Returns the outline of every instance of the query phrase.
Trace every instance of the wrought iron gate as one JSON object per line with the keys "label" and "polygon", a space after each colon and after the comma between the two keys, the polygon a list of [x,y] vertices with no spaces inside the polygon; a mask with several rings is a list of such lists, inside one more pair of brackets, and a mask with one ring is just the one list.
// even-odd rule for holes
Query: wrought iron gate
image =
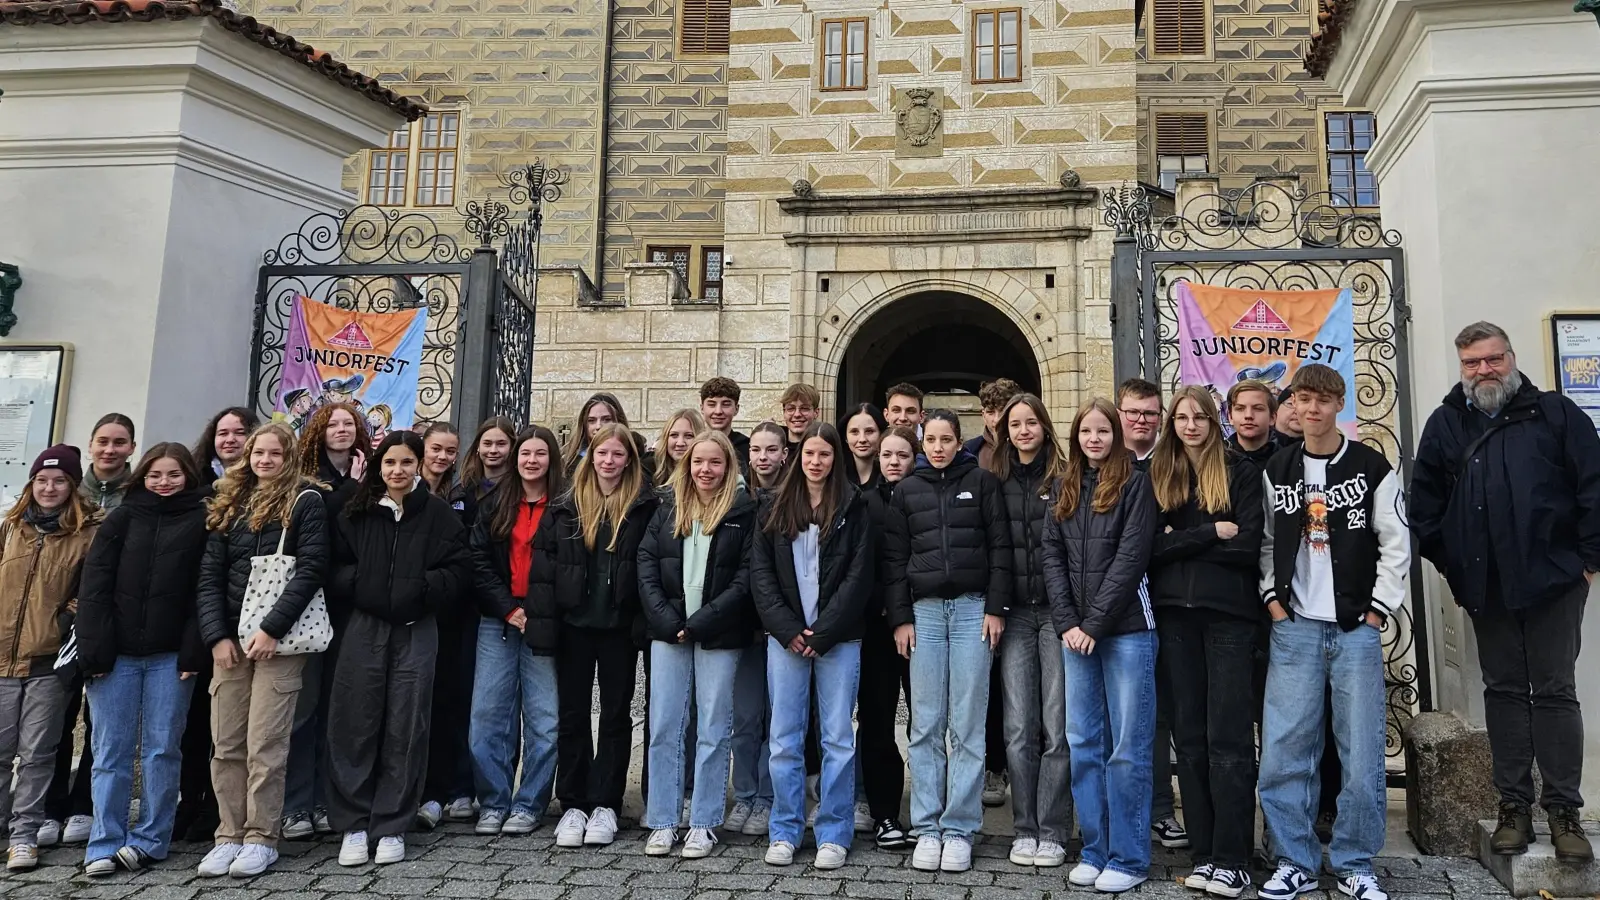
{"label": "wrought iron gate", "polygon": [[[1175,285],[1184,282],[1266,290],[1351,289],[1354,309],[1355,392],[1360,439],[1384,453],[1408,482],[1413,451],[1407,330],[1411,316],[1405,298],[1404,258],[1399,232],[1383,229],[1377,217],[1357,213],[1328,194],[1306,195],[1292,179],[1269,179],[1237,191],[1180,192],[1171,211],[1152,211],[1155,201],[1143,187],[1125,187],[1104,197],[1105,221],[1118,231],[1113,270],[1113,336],[1118,380],[1139,374],[1171,391],[1180,384]],[[1421,562],[1413,553],[1410,599],[1384,628],[1388,717],[1386,749],[1392,775],[1403,766],[1402,729],[1413,714],[1432,709],[1425,606],[1421,601]]]}

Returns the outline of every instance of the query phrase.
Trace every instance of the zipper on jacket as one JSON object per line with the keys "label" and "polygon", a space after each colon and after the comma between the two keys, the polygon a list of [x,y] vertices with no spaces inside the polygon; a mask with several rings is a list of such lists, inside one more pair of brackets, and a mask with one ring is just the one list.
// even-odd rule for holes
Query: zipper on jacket
{"label": "zipper on jacket", "polygon": [[941,537],[942,553],[942,560],[945,584],[949,584],[951,576],[950,565],[950,548],[948,538],[947,506],[946,502],[948,482],[946,476],[946,470],[940,470],[941,481],[938,492],[939,498],[939,528]]}
{"label": "zipper on jacket", "polygon": [[27,600],[42,552],[45,535],[36,529],[36,537],[33,547],[33,554],[21,594],[21,600],[16,618],[13,644],[9,657],[12,661],[16,661],[20,646],[21,629],[24,624]]}
{"label": "zipper on jacket", "polygon": [[[163,517],[158,510],[156,517],[156,526],[154,534],[154,542],[152,546],[151,561],[146,573],[144,588],[140,596],[141,614],[138,620],[141,627],[147,623],[148,608],[155,567],[155,562],[160,556],[160,546],[159,542]],[[115,601],[115,579],[113,579],[113,610]]]}

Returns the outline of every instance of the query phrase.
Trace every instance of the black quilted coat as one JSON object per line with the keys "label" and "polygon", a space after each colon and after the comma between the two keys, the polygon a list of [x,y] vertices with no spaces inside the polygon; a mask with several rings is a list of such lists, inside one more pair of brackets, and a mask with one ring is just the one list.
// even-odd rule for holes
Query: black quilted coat
{"label": "black quilted coat", "polygon": [[1045,581],[1057,634],[1079,627],[1095,641],[1110,636],[1154,629],[1155,623],[1144,581],[1151,554],[1158,510],[1147,474],[1135,469],[1116,504],[1106,513],[1093,512],[1093,494],[1099,478],[1092,468],[1082,477],[1079,507],[1071,517],[1058,522],[1052,512],[1043,533],[1043,562]]}
{"label": "black quilted coat", "polygon": [[700,608],[686,620],[683,578],[683,538],[673,537],[676,504],[670,497],[658,509],[641,543],[638,556],[639,591],[649,639],[676,644],[678,631],[688,631],[688,641],[707,649],[742,649],[753,644],[759,624],[750,589],[749,560],[751,545],[757,529],[755,501],[741,491],[732,508],[712,534]]}
{"label": "black quilted coat", "polygon": [[334,565],[328,584],[329,599],[395,625],[408,625],[445,609],[453,609],[473,581],[464,528],[449,504],[421,485],[405,496],[398,522],[391,507],[375,502],[359,513],[347,504],[339,517],[334,542]]}
{"label": "black quilted coat", "polygon": [[[240,515],[225,532],[210,532],[202,563],[198,607],[201,637],[208,648],[225,639],[238,640],[239,617],[250,574],[252,557],[275,554],[282,527],[276,522],[266,524],[258,533],[250,531],[247,514]],[[293,507],[284,553],[297,557],[295,574],[262,624],[263,632],[279,640],[295,624],[323,583],[329,568],[330,553],[327,516],[321,495],[314,490],[300,494]]]}
{"label": "black quilted coat", "polygon": [[891,626],[913,623],[913,600],[920,598],[954,598],[967,593],[983,594],[988,615],[1005,616],[1010,606],[1012,587],[1012,546],[1001,484],[993,474],[979,467],[974,458],[964,452],[942,470],[919,460],[919,467],[896,485],[885,516],[886,607]]}

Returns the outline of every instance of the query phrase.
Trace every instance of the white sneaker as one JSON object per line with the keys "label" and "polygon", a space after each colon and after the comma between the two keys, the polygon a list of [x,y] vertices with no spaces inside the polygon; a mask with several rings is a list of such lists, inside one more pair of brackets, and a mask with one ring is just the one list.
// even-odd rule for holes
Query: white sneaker
{"label": "white sneaker", "polygon": [[795,848],[789,841],[777,841],[770,844],[764,858],[767,864],[777,866],[789,866],[793,861]]}
{"label": "white sneaker", "polygon": [[235,878],[255,877],[264,873],[278,860],[278,853],[274,848],[259,844],[246,844],[229,868],[229,875]]}
{"label": "white sneaker", "polygon": [[717,841],[713,829],[703,828],[695,828],[690,830],[682,850],[682,858],[689,859],[703,858],[709,856]]}
{"label": "white sneaker", "polygon": [[751,814],[753,808],[750,803],[742,801],[736,801],[732,809],[725,818],[722,828],[729,833],[740,833]]}
{"label": "white sneaker", "polygon": [[502,824],[500,833],[510,835],[523,835],[532,833],[539,826],[539,819],[526,811],[514,811]]}
{"label": "white sneaker", "polygon": [[1342,893],[1357,900],[1388,900],[1388,894],[1382,889],[1373,875],[1369,874],[1352,874],[1338,880],[1338,890]]}
{"label": "white sneaker", "polygon": [[473,799],[466,797],[461,797],[453,800],[443,807],[443,817],[449,821],[467,821],[472,819],[475,814]]}
{"label": "white sneaker", "polygon": [[645,855],[650,856],[665,856],[669,854],[676,841],[676,833],[672,828],[653,830],[648,837],[645,848]]}
{"label": "white sneaker", "polygon": [[602,807],[597,809],[589,816],[582,841],[586,845],[609,845],[614,842],[618,826],[615,813],[612,809]]}
{"label": "white sneaker", "polygon": [[769,830],[771,808],[767,805],[754,805],[751,810],[748,818],[740,830],[741,834],[748,836],[766,836]]}
{"label": "white sneaker", "polygon": [[61,839],[62,825],[60,821],[47,819],[39,826],[36,837],[36,846],[42,848],[58,845]]}
{"label": "white sneaker", "polygon": [[425,830],[433,830],[443,818],[443,807],[436,801],[428,801],[420,806],[416,815],[417,823]]}
{"label": "white sneaker", "polygon": [[386,865],[400,862],[405,859],[405,845],[403,835],[391,835],[380,838],[375,856],[375,862],[379,865]]}
{"label": "white sneaker", "polygon": [[1066,854],[1065,848],[1061,844],[1051,841],[1041,841],[1038,845],[1034,858],[1034,866],[1044,868],[1055,868],[1064,865]]}
{"label": "white sneaker", "polygon": [[65,844],[86,843],[89,839],[93,822],[92,816],[83,815],[74,815],[67,820],[62,830],[61,842]]}
{"label": "white sneaker", "polygon": [[942,845],[938,836],[930,834],[919,836],[912,857],[912,867],[917,870],[928,871],[935,871],[939,869],[942,857]]}
{"label": "white sneaker", "polygon": [[874,831],[875,823],[871,815],[870,808],[865,801],[857,801],[854,806],[854,817],[853,828],[856,833],[870,833]]}
{"label": "white sneaker", "polygon": [[588,821],[588,817],[583,811],[576,809],[566,810],[555,831],[556,846],[564,848],[575,848],[583,846]]}
{"label": "white sneaker", "polygon": [[103,877],[115,873],[117,865],[114,857],[104,857],[85,864],[84,874],[90,877]]}
{"label": "white sneaker", "polygon": [[1082,887],[1090,887],[1095,885],[1102,870],[1086,862],[1079,862],[1069,873],[1068,877],[1071,884]]}
{"label": "white sneaker", "polygon": [[339,854],[338,861],[341,866],[351,867],[366,865],[370,860],[368,834],[365,830],[348,832],[344,835]]}
{"label": "white sneaker", "polygon": [[1120,893],[1130,890],[1147,880],[1146,876],[1128,874],[1105,869],[1094,882],[1095,889],[1103,893]]}
{"label": "white sneaker", "polygon": [[503,811],[489,809],[491,810],[483,810],[478,819],[474,830],[477,835],[500,835],[507,817]]}
{"label": "white sneaker", "polygon": [[968,839],[957,837],[943,839],[940,867],[943,872],[965,872],[971,868],[971,844]]}
{"label": "white sneaker", "polygon": [[39,859],[37,846],[32,844],[17,844],[8,848],[6,868],[9,871],[22,871],[31,870],[37,867]]}
{"label": "white sneaker", "polygon": [[207,854],[198,866],[197,871],[200,876],[207,877],[220,877],[228,874],[232,864],[242,851],[242,845],[237,843],[217,843]]}
{"label": "white sneaker", "polygon": [[1033,837],[1018,837],[1013,841],[1009,855],[1009,862],[1021,866],[1034,866],[1038,848],[1038,842]]}
{"label": "white sneaker", "polygon": [[814,867],[819,870],[830,870],[842,868],[847,858],[848,851],[840,845],[833,843],[824,843],[818,848],[814,862]]}

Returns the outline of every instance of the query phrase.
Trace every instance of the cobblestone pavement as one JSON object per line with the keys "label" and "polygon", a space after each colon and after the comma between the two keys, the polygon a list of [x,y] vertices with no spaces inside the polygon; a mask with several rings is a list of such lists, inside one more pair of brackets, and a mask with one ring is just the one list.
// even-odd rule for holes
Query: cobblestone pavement
{"label": "cobblestone pavement", "polygon": [[[38,870],[0,877],[0,897],[131,900],[355,900],[360,896],[475,898],[488,900],[759,900],[825,896],[882,900],[1035,900],[1098,896],[1094,891],[1069,886],[1065,868],[1047,871],[1022,870],[1006,861],[1009,840],[990,837],[975,847],[974,869],[958,875],[911,870],[908,853],[855,849],[845,868],[827,873],[810,869],[811,847],[801,848],[796,864],[779,870],[762,862],[765,841],[741,836],[726,837],[709,858],[696,860],[644,857],[642,831],[624,830],[611,848],[554,849],[550,819],[533,836],[481,838],[464,825],[447,825],[432,833],[409,835],[407,861],[395,865],[345,868],[337,864],[338,842],[331,837],[317,842],[287,842],[273,871],[257,879],[200,879],[194,871],[207,845],[177,844],[167,862],[135,875],[123,873],[92,882],[81,874],[82,846],[46,850]],[[1504,897],[1508,895],[1475,861],[1443,858],[1378,859],[1384,883],[1394,899]],[[1157,849],[1151,881],[1125,896],[1141,898],[1194,898],[1204,896],[1180,887],[1173,878],[1187,871],[1184,857]],[[1322,900],[1344,897],[1324,878],[1323,891],[1306,896]]]}

